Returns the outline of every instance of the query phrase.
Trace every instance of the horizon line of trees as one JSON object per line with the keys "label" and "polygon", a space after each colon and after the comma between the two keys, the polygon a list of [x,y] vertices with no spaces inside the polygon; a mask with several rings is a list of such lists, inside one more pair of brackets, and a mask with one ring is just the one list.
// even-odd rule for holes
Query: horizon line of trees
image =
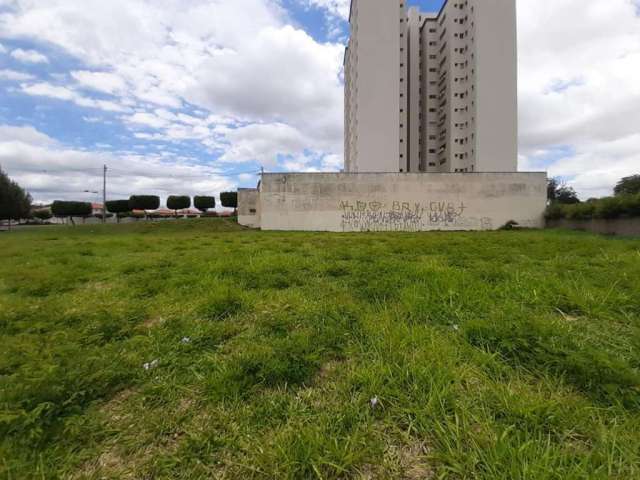
{"label": "horizon line of trees", "polygon": [[591,198],[582,202],[573,188],[555,178],[550,179],[548,183],[548,205],[545,216],[548,220],[568,219],[573,220],[614,219],[622,217],[635,217],[640,216],[640,174],[622,178],[615,186],[613,196],[598,198]]}
{"label": "horizon line of trees", "polygon": [[[105,212],[116,216],[117,222],[125,215],[130,215],[135,211],[143,211],[147,219],[149,212],[157,211],[160,207],[162,201],[158,195],[133,195],[128,199],[124,199],[107,201],[104,206]],[[84,217],[92,214],[91,202],[54,201],[51,208],[53,216],[60,217]],[[167,209],[174,211],[175,216],[179,216],[177,211],[192,208],[192,198],[187,195],[169,195],[166,203]],[[203,214],[216,207],[216,198],[212,196],[193,196],[193,206]],[[237,192],[222,192],[220,196],[222,207],[237,209]]]}
{"label": "horizon line of trees", "polygon": [[[54,201],[49,208],[34,208],[31,195],[16,182],[11,180],[0,166],[0,220],[9,220],[9,229],[12,222],[27,219],[49,220],[53,217],[66,218],[81,217],[85,218],[93,215],[92,202],[58,200]],[[128,199],[115,200],[107,201],[103,207],[110,218],[115,215],[118,221],[122,215],[131,214],[135,211],[143,211],[147,218],[147,212],[160,209],[160,197],[155,195],[133,195]],[[188,195],[170,195],[167,199],[166,205],[177,217],[178,211],[189,209],[192,205],[192,197]],[[201,196],[195,195],[193,199],[193,206],[203,214],[216,207],[216,196]],[[226,208],[232,208],[237,212],[237,191],[220,192],[220,204]]]}

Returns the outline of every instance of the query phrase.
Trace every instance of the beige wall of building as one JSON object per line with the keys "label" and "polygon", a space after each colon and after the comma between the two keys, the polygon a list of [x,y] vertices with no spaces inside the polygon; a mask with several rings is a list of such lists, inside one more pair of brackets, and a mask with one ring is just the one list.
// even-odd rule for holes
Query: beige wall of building
{"label": "beige wall of building", "polygon": [[353,0],[350,13],[351,36],[345,56],[345,169],[352,172],[363,171],[383,172],[398,171],[404,142],[404,135],[399,126],[404,120],[401,104],[406,97],[404,88],[401,84],[399,70],[407,51],[401,45],[404,25],[404,0]]}
{"label": "beige wall of building", "polygon": [[[292,230],[348,232],[375,231],[482,230],[495,230],[512,220],[524,227],[544,228],[544,213],[546,206],[546,173],[503,173],[447,174],[366,173],[352,174],[339,174],[263,174],[259,195],[250,198],[257,198],[260,227],[264,230]],[[246,221],[242,204],[246,197],[242,193],[239,197],[241,211],[240,222]],[[257,226],[256,217],[244,225]]]}
{"label": "beige wall of building", "polygon": [[345,58],[345,172],[513,172],[517,170],[517,75],[516,0],[448,0],[438,14],[425,14],[412,7],[408,11],[404,0],[352,0],[351,37]]}

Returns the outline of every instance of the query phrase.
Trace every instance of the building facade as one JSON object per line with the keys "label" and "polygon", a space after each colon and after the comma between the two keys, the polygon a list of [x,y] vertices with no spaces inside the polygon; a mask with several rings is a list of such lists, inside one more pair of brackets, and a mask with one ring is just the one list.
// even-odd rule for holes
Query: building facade
{"label": "building facade", "polygon": [[478,172],[517,172],[517,49],[516,0],[447,0],[439,13],[424,13],[415,8],[407,9],[406,0],[352,0],[350,17],[351,35],[345,54],[345,172],[457,173]]}

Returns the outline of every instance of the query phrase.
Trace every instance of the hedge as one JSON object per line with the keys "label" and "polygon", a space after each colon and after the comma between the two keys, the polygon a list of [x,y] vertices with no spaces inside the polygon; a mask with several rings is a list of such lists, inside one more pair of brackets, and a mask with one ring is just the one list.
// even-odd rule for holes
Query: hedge
{"label": "hedge", "polygon": [[593,200],[583,203],[568,205],[563,205],[555,203],[550,205],[547,209],[545,216],[548,220],[564,219],[577,220],[604,219],[614,219],[622,217],[636,217],[640,216],[640,194],[611,197],[607,197],[600,199]]}
{"label": "hedge", "polygon": [[157,210],[160,206],[160,199],[158,196],[144,195],[135,195],[130,197],[129,202],[129,210]]}
{"label": "hedge", "polygon": [[32,216],[37,219],[45,221],[51,219],[53,215],[52,214],[50,210],[45,208],[46,209],[38,209],[33,211]]}
{"label": "hedge", "polygon": [[205,212],[209,209],[215,208],[216,204],[215,197],[209,196],[194,196],[194,207],[200,211]]}
{"label": "hedge", "polygon": [[188,196],[169,196],[167,199],[167,208],[175,211],[179,210],[188,209],[191,205],[191,198]]}
{"label": "hedge", "polygon": [[129,200],[115,200],[113,201],[107,201],[106,204],[107,211],[113,213],[117,214],[121,214],[130,212]]}
{"label": "hedge", "polygon": [[57,217],[70,217],[74,216],[78,217],[82,217],[91,215],[93,211],[91,203],[71,201],[54,201],[51,208],[52,214]]}
{"label": "hedge", "polygon": [[221,203],[223,207],[232,208],[237,208],[238,202],[238,196],[237,192],[221,192],[220,197]]}

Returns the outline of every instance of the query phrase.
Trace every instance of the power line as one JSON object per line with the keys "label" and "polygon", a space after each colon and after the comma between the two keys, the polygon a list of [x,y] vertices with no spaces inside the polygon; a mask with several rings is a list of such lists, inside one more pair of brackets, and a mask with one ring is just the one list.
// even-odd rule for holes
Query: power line
{"label": "power line", "polygon": [[[109,171],[112,176],[125,176],[138,177],[161,178],[170,177],[172,176],[179,179],[188,179],[208,177],[230,177],[249,174],[254,175],[259,175],[262,171],[251,170],[253,171],[233,172],[224,173],[220,172],[211,172],[194,175],[184,175],[176,174],[176,172],[167,172],[167,174],[162,174],[142,172],[138,173],[119,169],[113,169],[109,168]],[[35,171],[32,173],[58,174],[73,173],[94,173],[97,171],[102,171],[104,167],[98,168],[74,169],[66,170],[41,170]]]}

